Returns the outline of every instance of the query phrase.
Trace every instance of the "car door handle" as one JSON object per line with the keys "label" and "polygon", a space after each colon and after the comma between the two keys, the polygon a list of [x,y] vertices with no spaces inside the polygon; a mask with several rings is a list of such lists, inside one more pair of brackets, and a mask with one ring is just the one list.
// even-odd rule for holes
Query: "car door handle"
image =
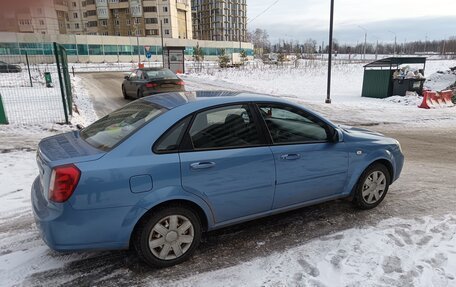
{"label": "car door handle", "polygon": [[297,160],[301,158],[301,155],[299,154],[284,154],[286,155],[282,155],[281,158],[283,160]]}
{"label": "car door handle", "polygon": [[213,162],[196,162],[198,163],[193,163],[189,166],[193,169],[197,170],[204,169],[208,169],[214,167],[216,164]]}

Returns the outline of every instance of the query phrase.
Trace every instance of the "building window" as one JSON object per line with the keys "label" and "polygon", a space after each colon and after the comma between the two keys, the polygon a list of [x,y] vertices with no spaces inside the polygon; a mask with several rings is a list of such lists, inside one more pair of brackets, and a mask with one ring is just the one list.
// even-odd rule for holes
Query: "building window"
{"label": "building window", "polygon": [[19,20],[20,25],[31,25],[31,20]]}
{"label": "building window", "polygon": [[[116,37],[117,36],[120,36],[120,32],[115,32]],[[122,2],[124,1],[119,1]]]}
{"label": "building window", "polygon": [[135,24],[140,24],[141,23],[140,18],[135,18]]}
{"label": "building window", "polygon": [[127,34],[128,36],[132,36],[132,31],[130,30],[128,30]]}
{"label": "building window", "polygon": [[42,31],[41,34],[45,35],[47,33],[44,31]]}
{"label": "building window", "polygon": [[97,11],[95,10],[90,10],[86,12],[86,15],[89,16],[96,16],[97,15]]}
{"label": "building window", "polygon": [[127,25],[131,25],[131,19],[127,19],[126,22]]}
{"label": "building window", "polygon": [[39,20],[39,24],[42,26],[46,25],[45,24],[44,20]]}
{"label": "building window", "polygon": [[120,20],[116,19],[115,21],[115,25],[118,26],[120,25]]}
{"label": "building window", "polygon": [[146,29],[146,34],[149,35],[150,35],[154,36],[159,35],[159,30],[157,29],[148,29],[147,31]]}
{"label": "building window", "polygon": [[100,22],[101,26],[107,26],[107,20],[101,20]]}
{"label": "building window", "polygon": [[104,36],[108,36],[108,32],[102,32],[101,35]]}
{"label": "building window", "polygon": [[149,6],[147,7],[143,7],[143,11],[146,12],[157,12],[157,7],[155,6]]}
{"label": "building window", "polygon": [[77,6],[76,2],[72,2],[72,6],[74,7],[78,7]]}
{"label": "building window", "polygon": [[76,18],[74,19],[78,18],[78,13],[74,12],[76,13],[73,13],[73,18]]}
{"label": "building window", "polygon": [[164,24],[168,24],[169,23],[169,19],[168,18],[164,18],[163,20]]}
{"label": "building window", "polygon": [[75,23],[75,29],[79,29],[80,27],[79,23]]}
{"label": "building window", "polygon": [[145,23],[148,24],[158,24],[158,19],[156,18],[145,18]]}
{"label": "building window", "polygon": [[42,8],[38,8],[37,10],[38,14],[42,15],[43,11],[42,12]]}
{"label": "building window", "polygon": [[164,13],[168,12],[168,7],[166,6],[163,7],[163,12],[166,12]]}
{"label": "building window", "polygon": [[164,32],[165,35],[169,35],[170,33],[171,32],[167,29],[165,29]]}

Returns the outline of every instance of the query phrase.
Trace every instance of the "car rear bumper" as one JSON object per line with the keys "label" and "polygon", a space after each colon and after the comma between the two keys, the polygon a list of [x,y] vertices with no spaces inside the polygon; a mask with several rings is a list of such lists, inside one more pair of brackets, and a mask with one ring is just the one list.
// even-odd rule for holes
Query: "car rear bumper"
{"label": "car rear bumper", "polygon": [[132,207],[110,208],[87,210],[75,210],[68,202],[61,204],[56,204],[49,202],[44,198],[40,181],[37,177],[32,186],[31,195],[32,207],[37,227],[44,242],[52,249],[58,251],[70,251],[96,249],[106,250],[121,249],[127,249],[129,246],[129,238],[134,226],[132,222],[128,224],[124,220]]}

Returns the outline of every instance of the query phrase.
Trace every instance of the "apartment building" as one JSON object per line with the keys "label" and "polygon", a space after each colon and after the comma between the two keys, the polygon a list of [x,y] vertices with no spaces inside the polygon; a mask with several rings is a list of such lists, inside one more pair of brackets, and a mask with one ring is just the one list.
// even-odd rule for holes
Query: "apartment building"
{"label": "apartment building", "polygon": [[33,0],[30,5],[6,7],[0,14],[0,31],[7,32],[54,34],[96,35],[115,36],[135,36],[160,37],[162,31],[165,38],[193,39],[190,0]]}
{"label": "apartment building", "polygon": [[247,9],[246,0],[192,0],[193,39],[223,41],[247,41]]}
{"label": "apartment building", "polygon": [[2,4],[2,8],[0,11],[0,31],[10,32],[27,33],[52,34],[66,33],[66,20],[68,9],[64,0],[40,0],[38,1],[10,1]]}

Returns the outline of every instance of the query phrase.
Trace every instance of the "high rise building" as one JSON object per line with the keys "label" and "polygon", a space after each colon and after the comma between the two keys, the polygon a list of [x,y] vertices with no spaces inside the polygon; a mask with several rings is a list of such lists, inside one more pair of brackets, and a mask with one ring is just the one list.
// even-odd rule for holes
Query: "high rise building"
{"label": "high rise building", "polygon": [[194,39],[222,41],[239,41],[246,42],[247,38],[247,9],[246,0],[192,0],[192,9],[193,35]]}
{"label": "high rise building", "polygon": [[164,38],[171,38],[192,39],[192,28],[190,0],[34,0],[31,5],[18,6],[12,5],[0,11],[0,31],[30,33],[55,34],[100,35],[123,36],[130,36],[135,35],[153,37],[160,37],[162,29]]}

